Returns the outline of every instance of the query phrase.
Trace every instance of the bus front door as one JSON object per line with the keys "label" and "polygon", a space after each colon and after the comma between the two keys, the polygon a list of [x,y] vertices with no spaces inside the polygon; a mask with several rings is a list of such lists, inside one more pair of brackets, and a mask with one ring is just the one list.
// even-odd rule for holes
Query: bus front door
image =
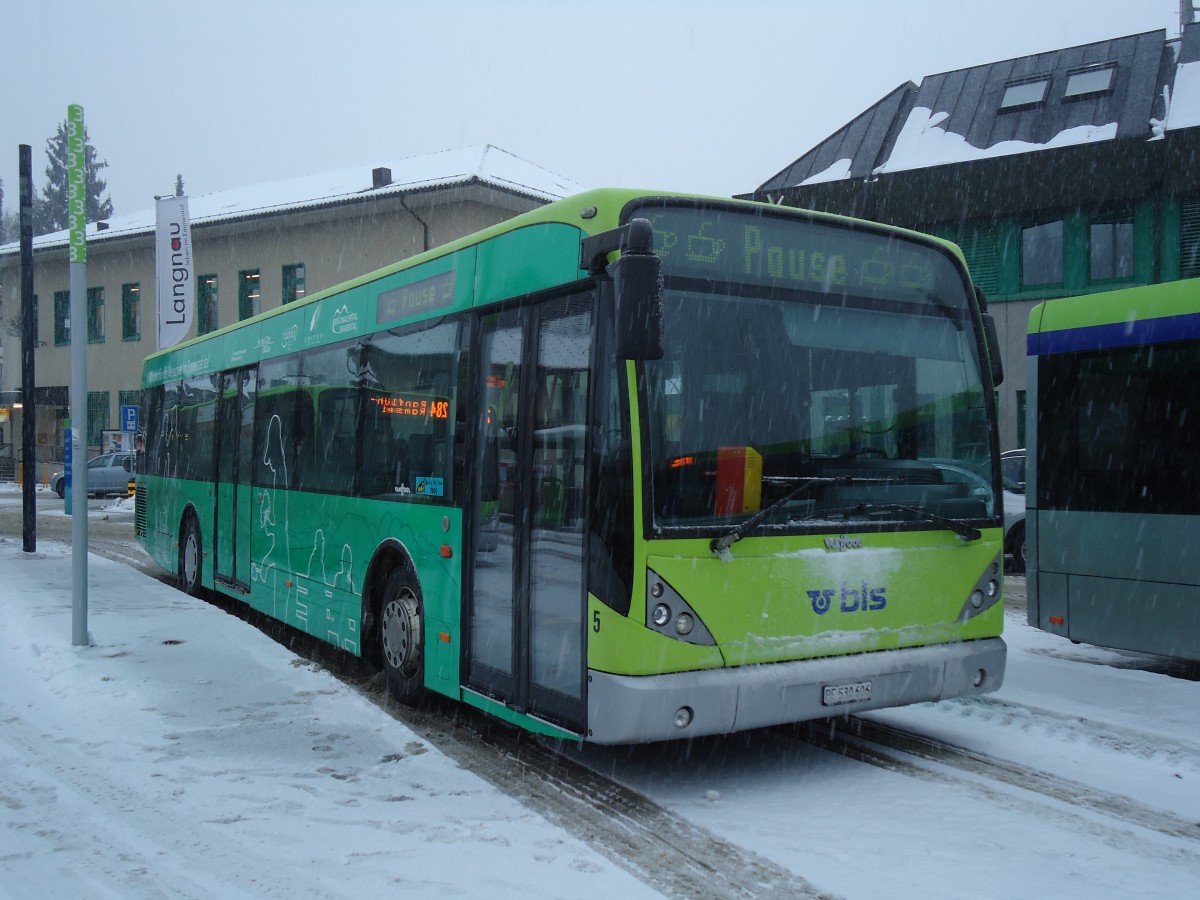
{"label": "bus front door", "polygon": [[585,608],[583,498],[584,447],[593,313],[591,294],[554,299],[539,305],[489,314],[481,320],[481,403],[476,415],[473,474],[474,522],[468,596],[468,685],[517,709],[582,732],[584,725]]}
{"label": "bus front door", "polygon": [[215,579],[222,586],[243,593],[249,593],[250,575],[251,494],[254,404],[256,385],[256,370],[252,367],[222,373],[217,415],[216,491],[214,517]]}

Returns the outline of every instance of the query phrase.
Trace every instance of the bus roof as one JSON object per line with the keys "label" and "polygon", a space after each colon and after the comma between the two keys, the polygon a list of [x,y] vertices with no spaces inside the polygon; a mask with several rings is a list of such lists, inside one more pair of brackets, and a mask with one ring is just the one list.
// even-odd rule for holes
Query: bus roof
{"label": "bus roof", "polygon": [[1188,279],[1105,292],[1060,298],[1039,304],[1030,312],[1027,342],[1027,355],[1046,354],[1200,338],[1200,279]]}
{"label": "bus roof", "polygon": [[263,312],[255,316],[146,356],[147,364],[161,357],[221,336],[318,303],[327,298],[380,280],[505,235],[536,225],[557,224],[575,228],[584,235],[591,235],[618,227],[622,211],[630,201],[660,197],[693,200],[698,202],[761,209],[768,207],[783,214],[865,225],[945,248],[963,263],[963,256],[957,245],[933,236],[893,226],[870,223],[844,216],[731,198],[646,190],[603,188],[588,191],[555,201],[482,230],[312,294],[298,301]]}

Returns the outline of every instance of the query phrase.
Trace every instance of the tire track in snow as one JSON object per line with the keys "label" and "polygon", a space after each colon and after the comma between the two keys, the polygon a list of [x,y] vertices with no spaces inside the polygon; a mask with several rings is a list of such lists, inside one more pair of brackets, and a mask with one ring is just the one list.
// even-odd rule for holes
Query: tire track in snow
{"label": "tire track in snow", "polygon": [[977,709],[980,714],[994,718],[1005,717],[1017,720],[1037,722],[1048,733],[1065,733],[1071,737],[1083,739],[1117,753],[1147,757],[1164,757],[1179,766],[1187,766],[1200,772],[1200,747],[1189,741],[1183,741],[1159,734],[1105,722],[1101,724],[1082,716],[1068,715],[1051,710],[1005,700],[992,695],[972,698],[972,705],[964,708],[974,714]]}
{"label": "tire track in snow", "polygon": [[[910,776],[944,783],[952,772],[971,789],[988,798],[1008,802],[1025,797],[1027,803],[1048,804],[1063,814],[1087,818],[1087,830],[1095,832],[1099,824],[1090,813],[1183,841],[1176,850],[1200,859],[1200,824],[1118,794],[1104,791],[1094,787],[876,722],[850,716],[845,721],[833,720],[782,727],[781,731],[833,753]],[[1129,839],[1129,831],[1108,824],[1112,841],[1126,847]],[[1018,789],[1018,793],[996,789],[995,784]]]}
{"label": "tire track in snow", "polygon": [[359,686],[374,697],[376,703],[452,759],[582,841],[648,885],[670,897],[716,900],[769,897],[832,898],[798,875],[768,859],[725,840],[558,753],[533,736],[437,697],[425,710],[398,707],[375,685]]}

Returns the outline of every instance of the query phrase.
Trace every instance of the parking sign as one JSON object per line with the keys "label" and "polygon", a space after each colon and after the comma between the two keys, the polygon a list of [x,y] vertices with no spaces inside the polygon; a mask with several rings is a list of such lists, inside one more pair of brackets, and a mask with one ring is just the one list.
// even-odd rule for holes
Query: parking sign
{"label": "parking sign", "polygon": [[122,432],[137,432],[139,424],[139,407],[136,405],[124,405],[120,407],[121,412]]}

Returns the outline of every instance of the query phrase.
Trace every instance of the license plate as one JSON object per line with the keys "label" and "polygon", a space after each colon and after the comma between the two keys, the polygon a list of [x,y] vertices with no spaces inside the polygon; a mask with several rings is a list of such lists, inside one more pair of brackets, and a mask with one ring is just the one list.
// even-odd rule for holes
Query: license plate
{"label": "license plate", "polygon": [[859,702],[871,699],[872,682],[865,681],[851,684],[833,685],[826,685],[823,689],[822,704],[828,706]]}

